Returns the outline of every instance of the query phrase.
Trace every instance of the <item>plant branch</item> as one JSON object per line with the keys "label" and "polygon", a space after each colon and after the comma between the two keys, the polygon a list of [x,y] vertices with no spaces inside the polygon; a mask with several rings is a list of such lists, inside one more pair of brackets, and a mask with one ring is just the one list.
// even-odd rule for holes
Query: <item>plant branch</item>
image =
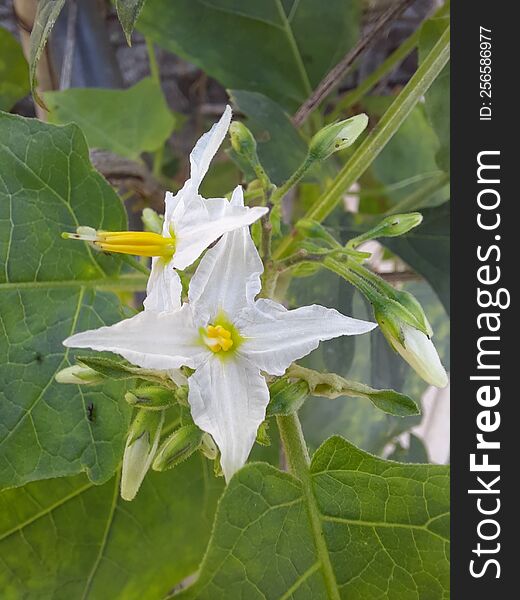
{"label": "plant branch", "polygon": [[318,506],[315,498],[310,470],[310,458],[297,413],[286,416],[276,416],[277,422],[291,473],[301,482],[304,499],[311,527],[317,554],[320,561],[325,584],[328,593],[328,597],[332,600],[340,600],[338,587],[326,544]]}
{"label": "plant branch", "polygon": [[[332,212],[341,199],[343,193],[353,185],[372,163],[396,132],[431,85],[448,61],[450,54],[450,29],[448,26],[433,48],[402,91],[395,99],[376,126],[358,147],[346,164],[337,175],[332,184],[321,198],[308,212],[304,218],[321,222]],[[283,256],[291,246],[298,235],[296,231],[292,235],[284,239],[275,253],[275,259]]]}
{"label": "plant branch", "polygon": [[293,122],[295,126],[300,126],[310,114],[322,101],[340,82],[350,70],[357,58],[379,38],[390,26],[392,21],[411,4],[416,0],[401,0],[390,6],[376,22],[371,30],[363,37],[359,41],[331,71],[325,76],[311,95],[301,106],[295,114],[293,118]]}

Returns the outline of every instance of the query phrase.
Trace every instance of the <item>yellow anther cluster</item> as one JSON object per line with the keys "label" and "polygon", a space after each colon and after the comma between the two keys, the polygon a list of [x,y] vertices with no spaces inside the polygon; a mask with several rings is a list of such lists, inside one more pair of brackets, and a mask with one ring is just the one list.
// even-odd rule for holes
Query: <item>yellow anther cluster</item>
{"label": "yellow anther cluster", "polygon": [[233,341],[231,338],[231,332],[222,326],[220,325],[215,326],[209,325],[206,330],[205,340],[206,344],[213,352],[226,351],[230,350],[233,345]]}
{"label": "yellow anther cluster", "polygon": [[72,234],[64,234],[67,238],[87,241],[104,252],[114,252],[149,257],[171,257],[175,250],[175,240],[171,237],[165,237],[157,233],[133,231],[114,232],[96,231],[92,230],[93,233],[84,234],[80,233]]}

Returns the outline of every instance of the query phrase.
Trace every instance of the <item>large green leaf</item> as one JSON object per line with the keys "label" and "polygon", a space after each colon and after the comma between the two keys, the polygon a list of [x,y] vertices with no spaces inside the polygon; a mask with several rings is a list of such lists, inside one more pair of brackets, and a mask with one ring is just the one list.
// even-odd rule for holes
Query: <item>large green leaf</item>
{"label": "large green leaf", "polygon": [[29,81],[29,74],[28,65],[20,45],[11,33],[0,26],[0,110],[10,110],[16,102],[22,98],[28,93],[30,88]]}
{"label": "large green leaf", "polygon": [[359,1],[331,0],[325,3],[312,0],[252,0],[245,2],[233,0],[147,0],[137,27],[158,44],[195,64],[228,88],[260,92],[281,103],[286,109],[293,110],[306,98],[324,75],[356,41],[359,27]]}
{"label": "large green leaf", "polygon": [[36,68],[46,44],[51,31],[64,5],[65,0],[39,0],[30,38],[30,55],[29,59],[30,79],[30,84],[34,94],[35,99],[42,105],[41,100],[35,91],[36,81]]}
{"label": "large green leaf", "polygon": [[48,92],[44,94],[45,101],[50,110],[49,118],[51,122],[62,124],[73,122],[80,126],[87,139],[90,147],[108,150],[132,159],[138,158],[141,153],[147,151],[154,151],[161,147],[171,134],[177,121],[166,103],[159,84],[150,78],[145,78],[129,89],[123,90],[92,88],[72,88],[58,92]]}
{"label": "large green leaf", "polygon": [[404,600],[441,600],[449,597],[449,516],[448,467],[429,465],[406,465],[379,459],[358,449],[341,438],[335,437],[328,440],[315,454],[312,461],[310,490],[303,488],[299,480],[268,465],[259,463],[248,465],[233,478],[219,505],[212,537],[196,583],[177,597],[214,600],[233,598],[264,599],[287,598],[317,600],[330,598]]}
{"label": "large green leaf", "polygon": [[259,159],[273,183],[280,185],[297,169],[304,160],[307,154],[307,145],[292,123],[289,117],[277,103],[260,93],[237,90],[230,90],[229,92],[234,105],[247,116],[245,123],[253,133],[257,141],[257,148]]}
{"label": "large green leaf", "polygon": [[[0,113],[0,261],[0,486],[15,486],[33,480],[77,473],[85,469],[91,479],[98,482],[109,479],[120,460],[130,410],[121,399],[123,388],[118,382],[85,391],[77,386],[57,384],[53,379],[57,371],[69,365],[71,357],[61,341],[75,331],[96,327],[121,319],[119,303],[113,294],[93,290],[95,284],[108,288],[140,283],[136,278],[118,279],[120,260],[90,250],[85,244],[63,240],[60,235],[63,230],[73,231],[80,224],[107,229],[126,228],[126,217],[121,203],[114,191],[90,165],[86,143],[79,129],[74,125],[58,127],[35,120]],[[96,420],[92,422],[87,419],[87,407],[91,402],[95,405]]]}
{"label": "large green leaf", "polygon": [[[425,95],[425,106],[428,117],[438,137],[440,144],[440,148],[437,154],[437,161],[440,168],[449,173],[450,168],[450,65],[447,64]],[[423,61],[446,28],[449,24],[449,17],[428,19],[422,26],[419,41],[419,62]]]}
{"label": "large green leaf", "polygon": [[181,581],[195,571],[207,544],[217,500],[223,482],[214,478],[206,460],[197,455],[171,471],[148,474],[135,500],[129,503],[120,498],[117,477],[102,486],[95,486],[82,475],[28,484],[24,487],[0,493],[0,587],[3,599],[36,598],[105,600],[109,598],[158,600]]}

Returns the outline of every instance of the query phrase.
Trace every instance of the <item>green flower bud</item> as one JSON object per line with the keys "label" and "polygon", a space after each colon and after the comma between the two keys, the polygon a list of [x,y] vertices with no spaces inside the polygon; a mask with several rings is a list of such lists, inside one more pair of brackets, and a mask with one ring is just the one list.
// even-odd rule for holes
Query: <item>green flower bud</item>
{"label": "green flower bud", "polygon": [[142,214],[142,219],[144,230],[155,233],[162,234],[163,225],[164,221],[164,217],[160,215],[154,210],[148,207],[143,209]]}
{"label": "green flower bud", "polygon": [[129,404],[138,408],[153,410],[161,410],[173,406],[177,401],[175,393],[171,390],[168,390],[159,386],[142,386],[130,392],[130,391],[125,394],[125,399]]}
{"label": "green flower bud", "polygon": [[336,152],[345,149],[354,143],[359,136],[366,128],[368,124],[368,116],[363,113],[345,120],[331,124],[320,130],[312,139],[309,146],[309,155],[316,160],[324,160]]}
{"label": "green flower bud", "polygon": [[121,496],[124,500],[131,501],[136,495],[146,474],[150,467],[157,451],[164,418],[164,411],[139,411],[131,425],[128,435],[123,458],[121,485]]}
{"label": "green flower bud", "polygon": [[170,469],[176,466],[185,460],[201,447],[202,441],[204,433],[196,425],[190,424],[181,427],[170,435],[161,446],[153,463],[153,469],[157,471],[162,471]]}
{"label": "green flower bud", "polygon": [[229,127],[229,131],[232,148],[236,153],[249,159],[254,156],[256,156],[256,150],[257,146],[256,141],[250,130],[240,121],[233,121]]}
{"label": "green flower bud", "polygon": [[58,383],[75,384],[84,385],[97,384],[103,381],[103,377],[97,372],[91,368],[79,365],[74,365],[61,370],[55,375],[55,379]]}
{"label": "green flower bud", "polygon": [[356,237],[351,239],[347,244],[347,248],[355,248],[365,241],[386,237],[397,237],[406,233],[417,226],[422,222],[423,218],[420,213],[407,213],[392,215],[387,217],[380,222],[374,227]]}
{"label": "green flower bud", "polygon": [[422,222],[423,218],[421,213],[416,212],[412,213],[398,214],[389,216],[382,220],[376,228],[379,237],[398,237],[408,232],[412,229],[416,227]]}

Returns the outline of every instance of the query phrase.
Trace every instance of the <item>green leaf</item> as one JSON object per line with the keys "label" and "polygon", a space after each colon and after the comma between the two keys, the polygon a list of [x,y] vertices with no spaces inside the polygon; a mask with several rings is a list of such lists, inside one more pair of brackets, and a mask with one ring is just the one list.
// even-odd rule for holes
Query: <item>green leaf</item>
{"label": "green leaf", "polygon": [[359,1],[330,0],[325,3],[318,3],[313,0],[251,0],[244,2],[237,0],[147,0],[138,24],[138,29],[159,45],[195,64],[227,88],[240,89],[259,92],[280,103],[286,109],[293,111],[304,101],[327,71],[334,66],[357,40],[359,28]]}
{"label": "green leaf", "polygon": [[196,569],[207,543],[218,496],[224,486],[211,475],[209,463],[199,455],[166,473],[148,473],[135,500],[127,503],[120,498],[118,477],[101,486],[95,486],[83,476],[78,476],[31,483],[21,488],[0,493],[0,586],[3,598],[52,598],[59,600],[90,598],[159,599]]}
{"label": "green leaf", "polygon": [[278,104],[269,98],[259,93],[240,90],[229,90],[230,97],[237,109],[247,115],[246,124],[257,140],[257,150],[260,161],[273,183],[280,186],[301,165],[307,154],[307,145],[293,125],[289,116]]}
{"label": "green leaf", "polygon": [[44,109],[45,106],[42,100],[36,92],[36,70],[38,62],[44,49],[51,31],[64,5],[65,0],[39,0],[30,39],[30,50],[29,63],[30,85],[35,99]]}
{"label": "green leaf", "polygon": [[[120,461],[130,410],[123,398],[125,386],[114,382],[98,388],[58,384],[53,380],[56,373],[73,362],[71,353],[62,346],[62,340],[74,332],[98,327],[121,319],[119,302],[113,294],[93,290],[94,286],[123,289],[128,283],[144,285],[144,277],[130,277],[130,282],[118,278],[120,263],[118,259],[91,250],[88,245],[64,240],[60,235],[63,230],[73,231],[79,224],[118,230],[126,228],[126,217],[121,203],[114,191],[90,164],[85,140],[77,126],[56,127],[36,120],[0,113],[0,163],[3,168],[0,192],[0,486],[13,486],[37,479],[87,472],[93,482],[107,481]],[[88,418],[88,406],[94,404],[96,416],[92,423]]]}
{"label": "green leaf", "polygon": [[[440,148],[437,154],[437,162],[440,168],[449,173],[450,169],[450,66],[448,63],[425,95],[425,106],[426,112],[440,143]],[[449,25],[450,21],[448,17],[428,19],[422,26],[419,41],[419,62],[422,63],[429,52],[441,35]]]}
{"label": "green leaf", "polygon": [[118,17],[126,37],[128,45],[131,45],[131,35],[134,29],[137,20],[145,2],[145,0],[115,0]]}
{"label": "green leaf", "polygon": [[428,462],[428,453],[423,441],[414,434],[409,434],[409,444],[408,448],[403,447],[402,445],[398,443],[391,455],[390,454],[387,459],[401,462],[412,463],[423,463]]}
{"label": "green leaf", "polygon": [[422,224],[406,235],[399,238],[385,239],[382,243],[399,256],[430,283],[440,299],[448,314],[450,310],[450,204],[446,203],[438,207],[422,210],[423,220]]}
{"label": "green leaf", "polygon": [[26,96],[30,90],[28,65],[23,53],[21,46],[10,32],[0,26],[0,110],[9,111],[17,101]]}
{"label": "green leaf", "polygon": [[[296,598],[318,600],[332,598],[384,598],[388,600],[443,600],[449,596],[449,484],[447,467],[431,465],[406,465],[379,459],[358,449],[342,438],[334,437],[321,446],[312,459],[310,488],[304,488],[298,479],[263,463],[249,464],[233,478],[219,504],[213,534],[197,580],[194,585],[180,594],[178,599],[217,600],[226,598]],[[324,576],[327,564],[331,567],[326,584]],[[311,524],[309,515],[316,517]]]}
{"label": "green leaf", "polygon": [[123,90],[92,88],[72,88],[58,92],[45,92],[44,97],[50,111],[49,121],[59,124],[73,122],[80,126],[90,147],[108,150],[135,160],[143,152],[152,152],[161,147],[171,134],[176,124],[176,119],[167,106],[159,84],[150,78],[144,78],[131,88]]}

